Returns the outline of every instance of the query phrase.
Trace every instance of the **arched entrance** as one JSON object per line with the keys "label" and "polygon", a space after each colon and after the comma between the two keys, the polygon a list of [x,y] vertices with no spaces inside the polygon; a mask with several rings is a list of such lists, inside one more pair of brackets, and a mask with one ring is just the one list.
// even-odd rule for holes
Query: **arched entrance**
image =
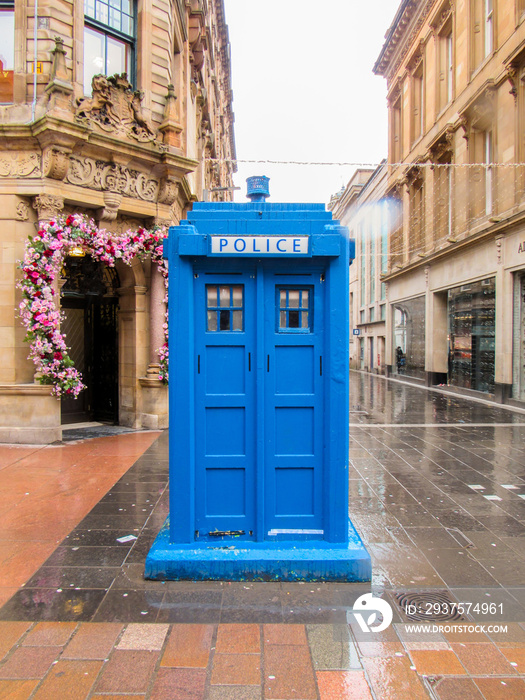
{"label": "arched entrance", "polygon": [[119,278],[116,270],[92,259],[90,255],[70,256],[65,259],[62,272],[63,284],[60,291],[61,307],[65,317],[61,326],[75,367],[81,372],[86,389],[75,399],[63,395],[61,402],[62,424],[86,421],[99,421],[118,423],[118,298]]}

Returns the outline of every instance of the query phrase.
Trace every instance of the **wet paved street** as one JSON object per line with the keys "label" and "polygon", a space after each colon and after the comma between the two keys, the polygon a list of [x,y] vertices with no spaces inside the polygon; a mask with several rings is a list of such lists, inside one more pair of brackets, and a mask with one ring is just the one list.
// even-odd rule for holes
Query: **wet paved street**
{"label": "wet paved street", "polygon": [[[80,441],[53,448],[0,448],[0,480],[5,508],[0,525],[0,554],[10,542],[32,546],[25,558],[2,556],[5,605],[0,610],[0,683],[0,698],[145,698],[278,699],[409,698],[468,699],[525,698],[525,414],[365,374],[351,372],[350,479],[350,514],[373,559],[373,584],[145,582],[142,577],[144,558],[167,513],[167,433],[142,447],[136,462],[137,434]],[[356,598],[370,590],[391,604],[394,623],[382,632],[362,632],[351,609]],[[96,471],[104,441],[119,440],[114,462],[134,453],[133,460],[113,470],[108,486],[95,495],[92,475],[83,494],[80,476],[66,467],[83,463]],[[24,529],[24,499],[10,495],[10,488],[21,494],[25,468],[29,478],[48,484],[53,471],[68,473],[74,487],[61,486],[58,502],[50,487],[40,493],[31,529]],[[424,628],[412,631],[409,625],[423,621]],[[59,539],[61,521],[69,536]],[[129,534],[138,539],[118,542]]]}

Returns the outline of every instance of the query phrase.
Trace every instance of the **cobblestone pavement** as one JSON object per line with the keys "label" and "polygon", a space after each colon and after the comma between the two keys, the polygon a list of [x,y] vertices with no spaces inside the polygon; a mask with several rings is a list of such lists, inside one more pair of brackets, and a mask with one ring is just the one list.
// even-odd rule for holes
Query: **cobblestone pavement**
{"label": "cobblestone pavement", "polygon": [[[133,433],[42,447],[0,447],[0,603],[0,698],[98,699],[125,698],[321,700],[435,698],[439,700],[525,698],[525,414],[365,374],[351,372],[350,481],[350,515],[373,558],[373,585],[313,583],[145,582],[142,577],[144,557],[167,513],[167,433]],[[390,603],[394,623],[382,632],[363,632],[351,608],[358,596],[370,591]],[[138,539],[119,543],[128,534]]]}

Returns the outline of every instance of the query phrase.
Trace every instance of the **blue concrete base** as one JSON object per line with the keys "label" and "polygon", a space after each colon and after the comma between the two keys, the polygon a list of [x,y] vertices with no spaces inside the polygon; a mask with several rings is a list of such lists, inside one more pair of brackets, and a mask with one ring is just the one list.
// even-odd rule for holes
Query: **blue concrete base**
{"label": "blue concrete base", "polygon": [[349,520],[349,543],[340,545],[323,541],[283,541],[254,543],[245,541],[235,544],[231,539],[221,544],[208,542],[185,544],[169,543],[169,517],[147,555],[145,566],[145,578],[156,580],[238,580],[265,581],[319,581],[366,582],[371,580],[371,559],[353,525]]}

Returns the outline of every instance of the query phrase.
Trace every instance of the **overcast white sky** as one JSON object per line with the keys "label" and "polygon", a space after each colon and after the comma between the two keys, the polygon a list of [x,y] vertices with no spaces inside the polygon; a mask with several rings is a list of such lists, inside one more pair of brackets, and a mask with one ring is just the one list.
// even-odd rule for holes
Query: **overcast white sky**
{"label": "overcast white sky", "polygon": [[[231,45],[236,144],[238,159],[326,162],[379,163],[387,154],[386,80],[372,74],[372,67],[380,52],[386,32],[397,11],[399,0],[224,0]],[[235,201],[244,202],[246,189],[245,178],[251,175],[270,176],[270,202],[328,202],[330,196],[346,184],[355,167],[240,164],[234,183],[242,189],[235,193]]]}

